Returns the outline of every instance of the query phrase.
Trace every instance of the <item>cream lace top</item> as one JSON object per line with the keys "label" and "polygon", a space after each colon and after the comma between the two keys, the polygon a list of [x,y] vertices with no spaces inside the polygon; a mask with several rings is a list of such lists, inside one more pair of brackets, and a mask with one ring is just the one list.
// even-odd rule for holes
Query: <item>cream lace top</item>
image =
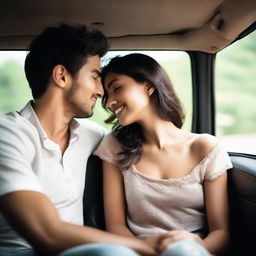
{"label": "cream lace top", "polygon": [[[175,179],[157,179],[146,176],[136,170],[135,165],[129,169],[122,172],[125,188],[125,193],[127,204],[127,224],[131,231],[137,236],[142,238],[176,229],[185,230],[196,233],[203,238],[207,233],[207,228],[205,212],[203,186],[202,185],[204,180],[214,180],[222,174],[228,169],[233,167],[226,151],[217,143],[203,160],[187,175],[183,177]],[[102,159],[115,164],[117,159],[116,153],[120,152],[120,147],[113,135],[110,133],[104,137],[104,138],[94,154],[98,155]]]}

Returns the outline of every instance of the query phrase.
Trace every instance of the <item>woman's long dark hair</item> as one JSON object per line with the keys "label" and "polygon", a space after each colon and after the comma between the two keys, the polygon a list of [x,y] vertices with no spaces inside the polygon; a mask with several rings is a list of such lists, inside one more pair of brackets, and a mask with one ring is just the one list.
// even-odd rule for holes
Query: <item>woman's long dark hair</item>
{"label": "woman's long dark hair", "polygon": [[[180,102],[176,95],[171,82],[163,68],[152,58],[143,54],[130,54],[122,57],[115,57],[102,69],[102,82],[105,88],[104,82],[105,78],[108,73],[113,73],[125,75],[130,77],[137,82],[142,83],[146,82],[155,89],[152,95],[150,96],[155,108],[159,115],[163,120],[170,121],[178,128],[182,127],[184,119],[184,113]],[[141,124],[135,123],[125,126],[120,125],[113,112],[110,117],[104,122],[113,124],[113,133],[119,143],[123,151],[118,154],[122,157],[118,160],[118,163],[122,169],[127,169],[134,164],[139,161],[142,154],[142,144],[145,140]],[[108,94],[106,90],[102,100],[102,104],[104,109],[108,110],[106,105],[108,98]]]}

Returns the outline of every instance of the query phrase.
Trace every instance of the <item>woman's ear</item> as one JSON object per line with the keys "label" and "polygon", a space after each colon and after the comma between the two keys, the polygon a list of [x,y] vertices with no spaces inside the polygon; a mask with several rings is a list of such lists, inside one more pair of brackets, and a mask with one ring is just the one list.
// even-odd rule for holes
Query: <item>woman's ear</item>
{"label": "woman's ear", "polygon": [[67,86],[69,79],[70,74],[69,73],[63,65],[57,65],[53,68],[52,73],[52,78],[55,84],[60,87],[63,88],[65,88]]}
{"label": "woman's ear", "polygon": [[155,88],[150,85],[146,84],[146,92],[148,96],[151,96],[153,93],[155,89]]}

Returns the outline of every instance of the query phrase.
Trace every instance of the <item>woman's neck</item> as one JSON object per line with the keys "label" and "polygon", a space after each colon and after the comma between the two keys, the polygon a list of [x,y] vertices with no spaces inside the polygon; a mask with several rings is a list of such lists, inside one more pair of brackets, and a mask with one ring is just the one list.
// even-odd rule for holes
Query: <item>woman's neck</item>
{"label": "woman's neck", "polygon": [[147,121],[149,122],[145,122],[141,123],[143,130],[146,143],[148,145],[156,146],[158,149],[162,149],[165,145],[172,143],[170,142],[177,143],[182,138],[180,137],[183,133],[183,131],[175,126],[172,122],[163,120],[159,118],[155,118],[153,119]]}

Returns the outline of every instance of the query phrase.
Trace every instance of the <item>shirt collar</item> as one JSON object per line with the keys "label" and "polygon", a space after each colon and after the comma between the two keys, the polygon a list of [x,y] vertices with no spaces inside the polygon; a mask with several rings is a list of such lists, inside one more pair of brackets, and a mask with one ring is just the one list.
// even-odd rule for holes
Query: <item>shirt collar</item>
{"label": "shirt collar", "polygon": [[35,114],[34,110],[32,106],[33,102],[31,99],[26,105],[20,112],[21,116],[25,117],[37,130],[39,134],[41,140],[43,141],[47,139],[48,138],[46,133],[42,127],[38,118],[37,117],[36,112]]}
{"label": "shirt collar", "polygon": [[[39,134],[39,136],[42,141],[43,142],[49,140],[51,141],[48,137],[46,133],[41,125],[39,120],[32,106],[33,102],[31,99],[26,105],[20,112],[21,116],[25,117],[37,130]],[[74,119],[72,119],[70,123],[70,142],[73,142],[77,140],[79,136],[78,130],[79,130],[80,125],[78,121]]]}
{"label": "shirt collar", "polygon": [[77,140],[79,136],[79,130],[80,124],[76,119],[72,119],[70,123],[70,141],[71,143]]}

